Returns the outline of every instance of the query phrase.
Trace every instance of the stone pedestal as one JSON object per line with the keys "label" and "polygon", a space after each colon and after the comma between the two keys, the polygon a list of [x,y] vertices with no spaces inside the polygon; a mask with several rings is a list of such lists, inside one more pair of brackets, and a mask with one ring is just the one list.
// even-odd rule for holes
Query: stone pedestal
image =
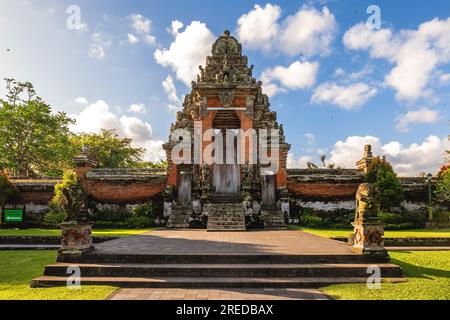
{"label": "stone pedestal", "polygon": [[92,225],[83,223],[71,222],[69,223],[64,223],[60,225],[62,230],[62,236],[61,247],[59,251],[60,254],[74,254],[74,255],[93,250],[94,248],[92,244]]}
{"label": "stone pedestal", "polygon": [[352,237],[353,243],[352,250],[354,253],[373,256],[388,256],[388,254],[384,247],[384,226],[381,221],[377,220],[373,220],[375,221],[357,223],[357,222],[351,223],[354,227],[354,233]]}

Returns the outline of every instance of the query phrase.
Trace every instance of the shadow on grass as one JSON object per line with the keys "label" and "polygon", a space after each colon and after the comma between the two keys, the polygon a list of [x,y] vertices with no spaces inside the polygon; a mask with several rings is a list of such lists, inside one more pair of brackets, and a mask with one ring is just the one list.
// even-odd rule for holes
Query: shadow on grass
{"label": "shadow on grass", "polygon": [[433,277],[444,278],[450,278],[450,271],[446,270],[432,268],[424,267],[393,258],[391,258],[391,263],[398,265],[401,267],[406,277],[411,278],[433,280],[432,276]]}

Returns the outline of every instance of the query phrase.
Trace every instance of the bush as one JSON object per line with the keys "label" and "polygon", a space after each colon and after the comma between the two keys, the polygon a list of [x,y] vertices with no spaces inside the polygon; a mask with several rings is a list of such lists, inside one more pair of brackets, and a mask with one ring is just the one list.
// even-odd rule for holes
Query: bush
{"label": "bush", "polygon": [[355,214],[353,210],[342,209],[338,209],[333,211],[315,211],[310,208],[300,208],[299,213],[299,218],[300,224],[307,227],[316,228],[325,228],[342,229],[346,229],[351,228],[351,223],[354,219]]}
{"label": "bush", "polygon": [[56,227],[64,221],[65,217],[65,213],[58,211],[55,210],[48,213],[44,216],[44,223],[51,226]]}
{"label": "bush", "polygon": [[405,212],[401,214],[387,213],[381,212],[380,217],[385,225],[385,228],[388,230],[414,229],[423,228],[427,219],[427,212]]}
{"label": "bush", "polygon": [[9,180],[7,176],[1,173],[1,170],[0,173],[0,206],[2,206],[13,200],[16,196],[17,194],[17,190]]}
{"label": "bush", "polygon": [[315,216],[309,215],[305,215],[300,218],[300,224],[306,227],[311,228],[322,228],[326,227],[326,226],[322,218]]}
{"label": "bush", "polygon": [[101,210],[103,211],[95,210],[91,215],[90,220],[97,223],[100,222],[110,223],[112,225],[120,223],[125,223],[125,221],[132,217],[131,213],[127,212],[125,208],[118,210]]}
{"label": "bush", "polygon": [[147,217],[141,216],[137,217],[133,217],[128,219],[127,222],[128,227],[133,228],[145,228],[153,226],[151,225],[153,224],[151,219]]}

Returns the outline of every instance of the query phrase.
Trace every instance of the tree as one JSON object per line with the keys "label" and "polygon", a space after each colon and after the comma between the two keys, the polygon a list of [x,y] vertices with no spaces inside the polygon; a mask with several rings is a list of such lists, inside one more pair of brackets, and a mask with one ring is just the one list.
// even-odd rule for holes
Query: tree
{"label": "tree", "polygon": [[370,165],[367,172],[366,177],[366,182],[370,183],[374,183],[380,192],[381,210],[389,210],[393,207],[398,207],[404,199],[404,193],[403,188],[400,183],[397,176],[394,171],[391,165],[384,159],[377,157]]}
{"label": "tree", "polygon": [[450,203],[450,164],[448,164],[441,169],[437,176],[437,181],[436,186],[435,197],[438,202],[446,204]]}
{"label": "tree", "polygon": [[13,185],[9,180],[6,175],[0,172],[0,207],[6,205],[9,201],[13,200],[16,195],[17,195],[17,191]]}
{"label": "tree", "polygon": [[24,83],[18,82],[13,79],[5,79],[8,93],[5,100],[0,99],[0,167],[15,175],[26,172],[31,176],[43,175],[54,176],[60,176],[64,168],[69,166],[71,159],[71,151],[69,147],[69,131],[68,126],[75,122],[63,112],[53,114],[50,106],[37,96],[32,84],[28,82]]}
{"label": "tree", "polygon": [[75,171],[69,169],[69,170],[64,171],[63,177],[62,181],[58,184],[55,185],[54,190],[54,196],[50,202],[50,207],[57,210],[62,210],[63,206],[66,202],[66,200],[63,194],[63,189],[64,189],[77,184],[77,177]]}
{"label": "tree", "polygon": [[85,133],[73,136],[71,140],[76,150],[81,150],[83,145],[88,144],[89,146],[89,153],[92,158],[99,163],[99,168],[117,168],[138,167],[142,167],[146,164],[142,160],[144,149],[132,147],[132,140],[128,138],[120,138],[114,130],[108,130],[102,129],[100,133],[96,134],[87,134]]}

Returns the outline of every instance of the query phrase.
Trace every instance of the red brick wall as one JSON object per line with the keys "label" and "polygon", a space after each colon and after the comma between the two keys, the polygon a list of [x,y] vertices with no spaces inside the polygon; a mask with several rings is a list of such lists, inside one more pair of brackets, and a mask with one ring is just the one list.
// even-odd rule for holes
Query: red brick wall
{"label": "red brick wall", "polygon": [[94,200],[105,203],[135,203],[148,200],[152,198],[156,197],[162,193],[165,187],[166,183],[142,182],[142,183],[130,181],[129,183],[119,182],[114,181],[108,182],[92,180],[88,180],[87,187],[87,192]]}
{"label": "red brick wall", "polygon": [[54,195],[53,190],[49,191],[21,191],[20,194],[18,203],[24,203],[22,204],[29,203],[33,203],[39,205],[48,205],[48,204],[53,197]]}
{"label": "red brick wall", "polygon": [[288,182],[288,188],[290,192],[293,197],[307,197],[318,198],[337,198],[341,199],[346,198],[354,198],[358,188],[359,183],[350,183],[346,184],[342,183],[308,183],[292,182]]}

